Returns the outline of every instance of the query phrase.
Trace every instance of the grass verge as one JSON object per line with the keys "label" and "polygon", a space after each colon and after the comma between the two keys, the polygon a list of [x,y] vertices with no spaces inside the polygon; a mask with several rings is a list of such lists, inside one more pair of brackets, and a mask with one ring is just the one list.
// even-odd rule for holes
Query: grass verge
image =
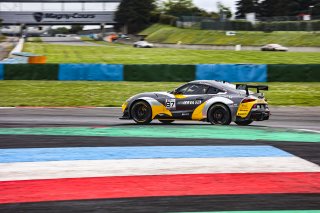
{"label": "grass verge", "polygon": [[6,40],[6,36],[0,35],[0,42],[2,42]]}
{"label": "grass verge", "polygon": [[[76,81],[72,82],[52,81],[0,81],[0,106],[120,106],[126,99],[135,94],[143,92],[158,91],[170,91],[183,83],[174,82],[94,82]],[[270,91],[266,92],[266,96],[270,105],[275,105],[316,106],[320,106],[320,83],[267,83],[270,87]]]}
{"label": "grass verge", "polygon": [[224,45],[233,45],[240,44],[246,46],[260,46],[264,45],[268,43],[278,43],[282,45],[289,46],[304,46],[309,47],[320,46],[320,33],[311,32],[289,31],[276,31],[271,33],[267,33],[255,31],[237,31],[237,35],[233,36],[226,36],[225,31],[204,30],[190,29],[184,29],[171,26],[167,25],[155,24],[140,33],[142,35],[147,35],[147,38],[149,41],[161,43],[176,43],[180,41],[185,44],[201,44]]}
{"label": "grass verge", "polygon": [[270,64],[320,64],[320,52],[307,53],[289,52],[270,52],[248,51],[242,51],[238,52],[234,51],[214,50],[194,50],[180,49],[158,48],[143,49],[121,44],[109,44],[105,42],[100,46],[75,46],[57,45],[42,43],[31,42],[25,44],[23,51],[47,56],[47,63],[98,63],[121,64],[209,64],[237,63]]}
{"label": "grass verge", "polygon": [[42,42],[42,39],[39,37],[28,37],[27,40],[27,42]]}

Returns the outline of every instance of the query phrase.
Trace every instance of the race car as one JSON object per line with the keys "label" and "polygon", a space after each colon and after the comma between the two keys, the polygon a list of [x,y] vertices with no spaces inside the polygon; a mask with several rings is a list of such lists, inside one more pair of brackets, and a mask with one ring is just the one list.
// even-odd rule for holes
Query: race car
{"label": "race car", "polygon": [[265,45],[261,47],[261,51],[284,51],[284,52],[288,51],[288,48],[280,45],[278,44],[269,44]]}
{"label": "race car", "polygon": [[133,45],[133,47],[140,48],[152,48],[155,46],[153,44],[146,41],[137,41],[139,42],[135,42]]}
{"label": "race car", "polygon": [[[270,116],[270,111],[263,93],[260,93],[261,90],[268,90],[268,86],[262,85],[233,84],[222,81],[208,80],[201,80],[187,83],[170,92],[155,92],[143,93],[133,96],[126,100],[122,106],[123,116],[119,119],[132,119],[138,124],[149,124],[152,120],[156,119],[165,124],[169,124],[176,120],[189,120],[210,122],[211,124],[228,125],[233,122],[239,125],[248,125],[255,121],[259,121],[268,120]],[[249,91],[250,88],[258,90],[256,93]]]}

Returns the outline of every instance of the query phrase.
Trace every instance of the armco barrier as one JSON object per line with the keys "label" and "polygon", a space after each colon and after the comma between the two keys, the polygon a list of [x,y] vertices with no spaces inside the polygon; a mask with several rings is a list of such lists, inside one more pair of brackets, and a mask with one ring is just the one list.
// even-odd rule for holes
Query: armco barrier
{"label": "armco barrier", "polygon": [[58,73],[59,65],[57,64],[5,64],[4,67],[4,80],[58,80]]}
{"label": "armco barrier", "polygon": [[3,66],[4,65],[0,64],[0,80],[3,80],[4,75],[4,71]]}
{"label": "armco barrier", "polygon": [[160,65],[124,65],[124,80],[127,81],[162,81],[162,82],[166,81],[171,82],[169,81],[184,82],[191,81],[195,79],[195,65],[162,65],[158,64]]}
{"label": "armco barrier", "polygon": [[268,65],[268,82],[320,82],[320,64],[308,64],[306,65]]}
{"label": "armco barrier", "polygon": [[288,65],[263,65],[237,64],[211,64],[189,65],[123,65],[101,64],[12,64],[0,64],[0,80],[63,80],[74,81],[79,80],[102,81],[156,81],[167,81],[186,82],[195,80],[223,80],[231,82],[316,82],[320,82],[320,64]]}
{"label": "armco barrier", "polygon": [[196,66],[196,80],[222,80],[232,82],[267,82],[267,65],[261,65],[239,64],[201,64]]}
{"label": "armco barrier", "polygon": [[100,64],[60,64],[59,71],[58,79],[67,81],[78,80],[99,81],[122,81],[123,79],[123,65]]}

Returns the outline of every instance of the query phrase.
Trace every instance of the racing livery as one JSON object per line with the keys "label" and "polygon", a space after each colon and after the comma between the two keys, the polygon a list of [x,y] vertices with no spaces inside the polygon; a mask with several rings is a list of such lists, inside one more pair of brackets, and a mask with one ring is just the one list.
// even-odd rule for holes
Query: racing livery
{"label": "racing livery", "polygon": [[[138,94],[128,99],[122,106],[123,117],[119,119],[132,119],[139,124],[149,124],[153,119],[157,119],[161,122],[167,124],[171,123],[175,120],[189,120],[210,122],[212,124],[229,125],[232,121],[239,125],[248,125],[255,121],[259,121],[268,120],[270,115],[268,104],[260,90],[268,90],[268,86],[258,85],[256,86],[244,84],[238,84],[236,85],[225,82],[210,80],[201,80],[187,83],[170,92],[155,92]],[[257,93],[249,91],[250,87],[256,89]]]}

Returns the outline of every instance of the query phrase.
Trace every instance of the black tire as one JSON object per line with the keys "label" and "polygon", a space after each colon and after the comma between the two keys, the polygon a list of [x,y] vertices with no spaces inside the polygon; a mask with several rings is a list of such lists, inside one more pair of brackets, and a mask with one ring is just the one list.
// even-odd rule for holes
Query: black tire
{"label": "black tire", "polygon": [[250,120],[247,120],[243,121],[235,121],[236,124],[240,126],[245,126],[249,125],[254,121]]}
{"label": "black tire", "polygon": [[131,116],[136,123],[139,124],[149,124],[152,120],[152,110],[150,106],[147,102],[143,101],[138,101],[134,103],[131,109]]}
{"label": "black tire", "polygon": [[211,124],[216,125],[229,125],[231,122],[231,114],[229,109],[226,105],[222,104],[215,104],[209,109],[208,114],[208,120]]}
{"label": "black tire", "polygon": [[164,124],[170,124],[174,122],[174,120],[163,120],[159,119],[160,122]]}

